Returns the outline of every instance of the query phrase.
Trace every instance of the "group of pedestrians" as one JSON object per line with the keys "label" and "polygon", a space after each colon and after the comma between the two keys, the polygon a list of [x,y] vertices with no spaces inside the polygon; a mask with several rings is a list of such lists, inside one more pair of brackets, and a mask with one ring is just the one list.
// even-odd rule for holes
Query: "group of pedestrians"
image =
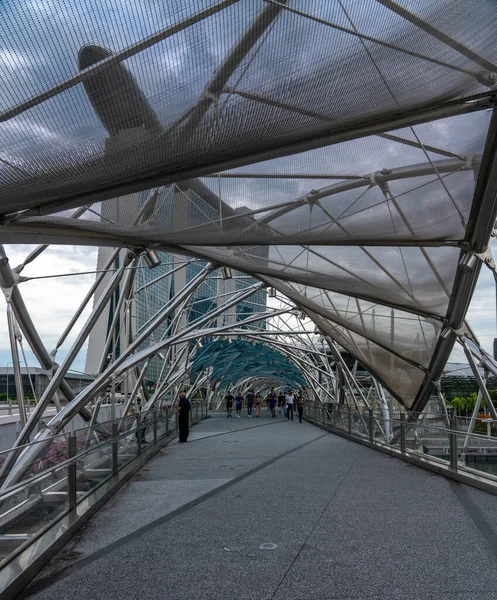
{"label": "group of pedestrians", "polygon": [[[276,407],[280,415],[282,413],[287,420],[294,420],[295,409],[297,410],[300,424],[302,419],[305,402],[304,397],[302,393],[294,394],[292,388],[285,393],[282,391],[277,395],[273,387],[265,398],[267,410],[271,412],[271,418],[276,418]],[[232,418],[233,404],[235,407],[235,414],[236,418],[241,418],[243,407],[246,406],[247,412],[247,416],[251,418],[255,409],[255,416],[260,418],[263,401],[262,394],[249,390],[244,397],[239,391],[235,396],[229,391],[225,397],[227,418]]]}
{"label": "group of pedestrians", "polygon": [[[283,414],[286,419],[294,421],[294,412],[296,407],[298,412],[299,422],[302,423],[302,419],[305,401],[302,393],[294,394],[292,388],[285,393],[281,392],[277,395],[273,388],[266,396],[265,400],[268,408],[271,412],[271,417],[276,419],[276,406],[279,410],[279,414]],[[228,418],[232,417],[233,404],[235,404],[236,417],[241,418],[243,407],[246,406],[247,412],[247,417],[252,418],[254,409],[256,417],[260,417],[263,403],[263,399],[261,394],[251,390],[246,393],[245,397],[239,393],[234,397],[229,391],[225,396],[227,415]],[[181,391],[176,410],[177,414],[179,434],[179,443],[183,443],[187,442],[189,431],[189,413],[191,409],[191,404],[187,397],[186,391]],[[146,426],[136,430],[137,440],[141,435],[141,442],[146,444],[145,435]]]}

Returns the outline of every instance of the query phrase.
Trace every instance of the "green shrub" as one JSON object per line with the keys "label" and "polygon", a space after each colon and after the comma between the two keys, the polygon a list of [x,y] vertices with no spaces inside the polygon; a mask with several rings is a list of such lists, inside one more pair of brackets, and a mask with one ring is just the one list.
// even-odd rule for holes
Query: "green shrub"
{"label": "green shrub", "polygon": [[[473,392],[467,397],[456,397],[451,400],[446,401],[447,406],[453,407],[456,411],[458,415],[465,415],[467,416],[473,413],[477,399],[477,393]],[[486,406],[485,401],[483,398],[480,405],[480,409],[484,409]]]}

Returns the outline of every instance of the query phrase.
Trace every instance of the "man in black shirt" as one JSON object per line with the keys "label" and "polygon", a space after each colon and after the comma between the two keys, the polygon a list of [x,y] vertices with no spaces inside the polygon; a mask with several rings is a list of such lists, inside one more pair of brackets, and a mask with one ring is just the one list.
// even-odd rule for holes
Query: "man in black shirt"
{"label": "man in black shirt", "polygon": [[252,413],[254,398],[255,395],[253,390],[251,390],[247,393],[246,397],[247,405],[247,411],[248,417],[252,417]]}
{"label": "man in black shirt", "polygon": [[232,416],[232,410],[233,402],[234,398],[232,394],[228,392],[225,397],[226,402],[227,418]]}
{"label": "man in black shirt", "polygon": [[177,413],[179,432],[179,443],[186,443],[189,433],[189,413],[191,406],[189,401],[186,396],[186,392],[180,392],[180,397],[178,402]]}

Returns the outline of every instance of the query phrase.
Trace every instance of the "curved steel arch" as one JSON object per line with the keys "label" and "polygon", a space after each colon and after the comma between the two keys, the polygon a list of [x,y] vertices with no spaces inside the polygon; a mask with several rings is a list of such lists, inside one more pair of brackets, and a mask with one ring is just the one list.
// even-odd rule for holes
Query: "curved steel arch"
{"label": "curved steel arch", "polygon": [[[421,411],[432,394],[456,339],[477,341],[464,319],[482,264],[493,265],[488,249],[497,214],[496,118],[495,114],[493,41],[472,30],[473,19],[467,19],[466,34],[480,43],[480,54],[431,24],[429,10],[416,14],[399,8],[394,2],[382,2],[402,19],[416,43],[385,24],[366,37],[357,26],[347,31],[312,13],[310,4],[297,11],[283,2],[267,2],[254,17],[239,3],[225,0],[160,29],[116,53],[90,57],[81,70],[48,90],[45,85],[26,100],[13,85],[14,101],[0,116],[5,150],[0,157],[0,230],[3,241],[41,243],[17,269],[11,269],[2,250],[0,257],[0,283],[9,305],[9,334],[19,399],[23,397],[18,345],[23,335],[52,381],[22,428],[16,449],[31,436],[49,402],[62,392],[70,401],[38,435],[47,441],[79,412],[88,421],[98,421],[98,408],[89,414],[88,399],[100,403],[110,382],[132,387],[128,409],[141,391],[150,407],[181,382],[191,362],[190,340],[214,333],[204,326],[250,296],[250,290],[239,290],[192,326],[185,316],[192,293],[220,266],[247,273],[285,294],[310,317],[330,345],[341,386],[338,402],[357,397],[345,384],[352,378],[336,342],[358,360],[409,410]],[[127,252],[114,251],[50,354],[44,345],[24,303],[19,287],[31,279],[20,273],[52,242],[123,246]],[[210,69],[201,61],[190,61],[204,87],[169,123],[144,108],[150,101],[122,62],[131,57],[146,60],[144,52],[181,31],[187,37],[194,26],[205,27],[226,9],[241,17],[226,25],[231,47]],[[401,71],[398,89],[388,84],[390,60],[379,61],[366,49],[363,61],[354,61],[353,83],[360,69],[377,103],[364,107],[355,87],[340,78],[317,76],[313,65],[307,64],[281,87],[264,83],[257,74],[277,65],[281,71],[288,61],[279,61],[287,18],[305,40],[311,30],[327,75],[335,72],[325,39],[332,44],[343,39],[366,40],[387,56],[408,56],[418,68]],[[152,267],[158,250],[212,261],[150,317],[141,330],[133,331],[133,307],[138,301],[134,280],[142,252]],[[304,182],[312,175],[307,150],[321,149],[311,156],[321,166],[337,165],[352,147],[352,158],[334,172],[360,173],[319,189],[266,186],[261,194],[246,192],[227,199],[220,187],[193,177],[272,158],[257,174],[261,182],[296,174],[295,166],[301,159]],[[65,157],[44,146],[41,161],[34,150],[42,132],[57,134],[58,101],[64,106],[65,91],[85,84],[91,105],[105,99],[105,111],[95,110],[110,137],[85,140]],[[94,382],[75,396],[64,379],[68,368],[110,303],[114,311]],[[59,366],[54,359],[98,286],[104,286],[89,319]],[[158,389],[150,395],[143,383],[154,356],[165,351]],[[129,97],[114,98],[104,76],[112,74],[133,89],[137,106],[129,107]],[[36,125],[12,137],[10,126],[34,114]],[[13,453],[3,468],[5,474],[16,462],[16,478],[29,457]],[[435,183],[443,192],[430,203],[423,201],[426,188]],[[113,199],[117,195],[167,185],[140,197]],[[473,8],[490,21],[497,13],[489,3]],[[428,71],[441,89],[420,86]],[[86,103],[74,104],[84,118],[92,119]],[[477,184],[450,187],[452,176]],[[382,161],[391,149],[406,160]],[[255,174],[223,173],[223,181],[234,175],[256,180]],[[292,349],[284,349],[301,365],[306,361]],[[447,61],[429,55],[443,47]],[[263,123],[272,125],[271,135],[260,135]],[[175,272],[182,273],[195,263],[186,260]],[[455,7],[447,1],[443,6],[456,20]],[[75,206],[81,207],[72,216],[59,212]],[[416,213],[404,196],[421,205]],[[120,357],[113,335],[124,345]],[[443,137],[450,124],[457,135]],[[122,262],[109,278],[114,259]],[[411,89],[414,98],[402,96],[402,89]],[[348,66],[350,55],[337,57]],[[341,85],[342,95],[334,93],[334,85]],[[365,155],[368,168],[357,165]],[[158,96],[170,101],[163,88]],[[38,23],[25,22],[35,32]],[[476,123],[478,136],[469,135]],[[27,143],[19,150],[18,137]]]}

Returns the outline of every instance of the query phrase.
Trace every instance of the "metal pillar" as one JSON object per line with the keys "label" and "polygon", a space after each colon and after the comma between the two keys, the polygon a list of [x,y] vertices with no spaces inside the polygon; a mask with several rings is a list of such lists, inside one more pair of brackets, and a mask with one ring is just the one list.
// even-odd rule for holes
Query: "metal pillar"
{"label": "metal pillar", "polygon": [[406,430],[405,413],[402,411],[400,414],[400,445],[401,453],[404,454],[406,453]]}
{"label": "metal pillar", "polygon": [[[11,306],[7,305],[7,317],[9,334],[9,338],[12,358],[16,392],[21,427],[25,427],[27,418],[24,397],[21,369],[20,364],[16,337],[14,316],[13,315]],[[8,382],[8,372],[7,374],[7,384]]]}
{"label": "metal pillar", "polygon": [[478,367],[474,358],[465,340],[463,338],[461,341],[464,351],[474,376],[477,382],[480,391],[490,412],[493,419],[497,421],[497,412],[490,397],[489,393],[487,389],[484,381],[479,371]]}
{"label": "metal pillar", "polygon": [[68,468],[68,486],[69,508],[72,512],[76,509],[77,501],[77,464],[75,460],[77,452],[76,442],[76,438],[74,434],[71,434],[68,439],[69,445],[69,458],[73,459]]}
{"label": "metal pillar", "polygon": [[118,463],[118,459],[119,439],[118,441],[119,431],[117,421],[113,421],[112,426],[112,469],[113,475],[117,475],[119,467]]}
{"label": "metal pillar", "polygon": [[456,411],[452,408],[450,416],[450,426],[451,428],[449,433],[450,449],[450,465],[452,470],[457,470],[458,466],[458,449],[457,440],[456,425],[457,427],[456,418]]}

